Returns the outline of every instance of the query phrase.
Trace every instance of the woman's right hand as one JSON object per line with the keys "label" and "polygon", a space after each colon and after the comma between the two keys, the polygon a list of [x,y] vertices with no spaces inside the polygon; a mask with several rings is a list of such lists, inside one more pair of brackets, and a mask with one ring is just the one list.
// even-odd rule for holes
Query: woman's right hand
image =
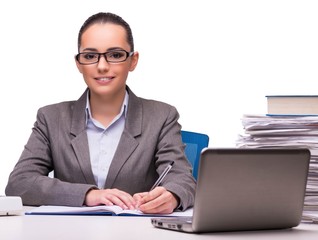
{"label": "woman's right hand", "polygon": [[87,192],[85,199],[85,205],[90,206],[105,205],[109,206],[116,205],[120,206],[123,209],[127,209],[134,210],[135,208],[136,203],[133,197],[129,194],[123,191],[116,189],[93,189]]}

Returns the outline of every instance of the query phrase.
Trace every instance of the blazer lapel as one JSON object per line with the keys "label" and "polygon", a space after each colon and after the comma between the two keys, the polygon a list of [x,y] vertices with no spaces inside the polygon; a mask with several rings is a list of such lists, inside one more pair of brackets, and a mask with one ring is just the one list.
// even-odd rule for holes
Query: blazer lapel
{"label": "blazer lapel", "polygon": [[129,158],[133,152],[137,147],[139,143],[136,139],[137,136],[141,135],[142,111],[142,106],[139,98],[127,87],[127,90],[129,94],[129,100],[126,118],[125,128],[122,135],[120,140],[109,170],[105,185],[105,188],[112,188],[117,176],[119,173],[122,167]]}
{"label": "blazer lapel", "polygon": [[75,102],[73,112],[72,118],[71,133],[74,137],[71,142],[73,148],[79,164],[85,179],[88,184],[96,184],[94,178],[93,173],[91,167],[89,152],[88,142],[86,130],[86,112],[85,114],[87,92],[88,90],[87,88],[83,94],[79,99],[79,100]]}

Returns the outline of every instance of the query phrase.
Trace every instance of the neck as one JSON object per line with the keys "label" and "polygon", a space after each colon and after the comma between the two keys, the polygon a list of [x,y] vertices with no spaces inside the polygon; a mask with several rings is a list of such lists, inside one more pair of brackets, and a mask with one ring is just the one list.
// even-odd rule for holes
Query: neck
{"label": "neck", "polygon": [[109,125],[109,124],[119,113],[124,100],[126,91],[125,91],[115,96],[110,97],[91,94],[90,95],[90,106],[92,117],[104,125],[105,127]]}

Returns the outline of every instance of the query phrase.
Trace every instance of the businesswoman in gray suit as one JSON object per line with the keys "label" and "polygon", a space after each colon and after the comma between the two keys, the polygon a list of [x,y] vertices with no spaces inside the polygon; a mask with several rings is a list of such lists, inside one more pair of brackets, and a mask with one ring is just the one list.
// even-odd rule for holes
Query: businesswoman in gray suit
{"label": "businesswoman in gray suit", "polygon": [[[17,164],[10,175],[6,190],[7,195],[21,196],[25,205],[60,205],[73,206],[118,205],[125,209],[139,209],[146,213],[170,213],[176,209],[185,210],[194,204],[195,181],[192,176],[192,169],[184,154],[184,145],[181,139],[181,127],[178,122],[179,114],[173,106],[157,101],[144,99],[136,96],[126,84],[128,74],[136,68],[139,56],[138,52],[134,50],[133,38],[130,26],[120,17],[111,13],[97,13],[86,20],[80,30],[78,37],[78,53],[75,58],[76,64],[87,85],[87,89],[78,100],[54,104],[40,108],[30,137]],[[152,186],[171,161],[175,163],[160,185],[151,190]],[[47,175],[54,170],[54,179]]]}

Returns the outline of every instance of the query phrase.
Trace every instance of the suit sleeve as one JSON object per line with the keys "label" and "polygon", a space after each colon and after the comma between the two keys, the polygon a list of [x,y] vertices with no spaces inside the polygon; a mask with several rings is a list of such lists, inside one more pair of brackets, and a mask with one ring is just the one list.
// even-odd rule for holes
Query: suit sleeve
{"label": "suit sleeve", "polygon": [[192,172],[192,167],[186,158],[184,150],[185,146],[182,141],[181,134],[181,125],[178,123],[179,115],[177,111],[174,107],[171,107],[170,111],[160,133],[158,143],[158,150],[156,154],[156,160],[157,171],[159,175],[168,164],[170,160],[174,161],[174,165],[164,179],[161,185],[171,192],[175,194],[180,200],[179,209],[184,210],[188,208],[193,206],[194,202],[194,198],[196,183],[193,177]]}
{"label": "suit sleeve", "polygon": [[40,108],[37,115],[37,118],[28,141],[17,163],[9,177],[8,183],[5,191],[7,196],[21,196],[24,205],[34,205],[34,206],[47,204],[48,205],[82,206],[85,198],[86,193],[89,189],[96,188],[93,184],[73,183],[60,180],[56,178],[48,177],[49,172],[53,170],[54,166],[53,162],[51,149],[54,144],[50,141],[55,141],[51,134],[47,122],[47,118]]}

